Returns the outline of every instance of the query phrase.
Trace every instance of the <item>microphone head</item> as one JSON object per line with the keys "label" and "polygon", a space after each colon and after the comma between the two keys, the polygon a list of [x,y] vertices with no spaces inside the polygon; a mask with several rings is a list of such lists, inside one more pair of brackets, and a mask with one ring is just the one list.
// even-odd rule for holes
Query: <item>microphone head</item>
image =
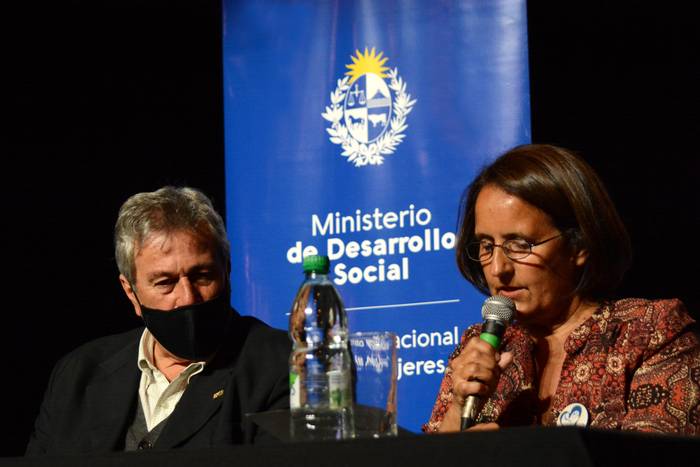
{"label": "microphone head", "polygon": [[486,299],[482,307],[482,318],[485,320],[492,320],[501,321],[507,323],[511,322],[515,313],[515,304],[510,298],[500,295],[495,295]]}

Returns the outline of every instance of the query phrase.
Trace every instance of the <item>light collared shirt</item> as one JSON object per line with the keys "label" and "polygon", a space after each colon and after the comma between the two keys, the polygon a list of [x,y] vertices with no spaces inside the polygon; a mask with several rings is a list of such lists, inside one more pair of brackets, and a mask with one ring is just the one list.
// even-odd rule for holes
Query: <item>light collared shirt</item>
{"label": "light collared shirt", "polygon": [[139,395],[148,430],[150,431],[172,413],[188,385],[192,377],[203,371],[205,363],[204,361],[190,363],[173,381],[169,382],[163,373],[155,367],[153,354],[156,341],[151,333],[145,328],[140,340],[138,358],[138,366],[141,371],[141,376],[139,388]]}

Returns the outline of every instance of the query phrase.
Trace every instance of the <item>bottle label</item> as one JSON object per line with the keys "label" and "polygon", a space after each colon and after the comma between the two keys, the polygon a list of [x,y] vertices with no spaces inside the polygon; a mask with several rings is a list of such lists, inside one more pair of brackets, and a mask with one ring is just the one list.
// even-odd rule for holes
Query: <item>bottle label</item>
{"label": "bottle label", "polygon": [[337,409],[347,407],[350,405],[350,384],[349,374],[341,370],[332,370],[328,372],[329,396],[330,396],[329,405],[330,409]]}
{"label": "bottle label", "polygon": [[300,379],[298,374],[294,372],[290,372],[289,376],[290,392],[290,409],[297,409],[301,407]]}

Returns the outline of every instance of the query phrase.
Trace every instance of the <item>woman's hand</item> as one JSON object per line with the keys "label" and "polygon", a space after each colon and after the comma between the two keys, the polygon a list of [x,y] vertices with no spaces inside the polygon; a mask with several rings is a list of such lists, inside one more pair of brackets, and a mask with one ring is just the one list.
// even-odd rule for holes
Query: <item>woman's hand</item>
{"label": "woman's hand", "polygon": [[[438,431],[459,431],[460,427],[461,411],[467,397],[471,395],[476,395],[484,399],[488,398],[496,388],[501,371],[512,362],[513,358],[510,352],[500,353],[489,344],[477,337],[473,337],[467,343],[461,353],[449,363],[452,371],[452,388],[453,400],[440,426]],[[497,429],[499,425],[490,423],[473,427],[475,431]]]}
{"label": "woman's hand", "polygon": [[476,395],[486,398],[495,390],[501,370],[507,366],[512,360],[512,355],[508,352],[501,354],[497,351],[487,342],[477,337],[473,337],[467,343],[464,349],[450,364],[452,370],[454,402],[461,406],[469,395]]}

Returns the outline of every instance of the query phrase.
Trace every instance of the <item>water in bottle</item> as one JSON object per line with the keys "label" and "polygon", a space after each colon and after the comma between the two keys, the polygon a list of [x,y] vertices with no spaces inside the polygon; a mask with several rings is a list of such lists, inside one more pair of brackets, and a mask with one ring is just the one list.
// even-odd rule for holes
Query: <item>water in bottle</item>
{"label": "water in bottle", "polygon": [[314,255],[304,258],[303,267],[305,277],[295,297],[290,316],[289,334],[294,346],[290,358],[290,385],[291,435],[294,440],[348,439],[354,436],[352,406],[351,361],[349,350],[347,316],[338,291],[328,276],[330,264],[327,256]]}

